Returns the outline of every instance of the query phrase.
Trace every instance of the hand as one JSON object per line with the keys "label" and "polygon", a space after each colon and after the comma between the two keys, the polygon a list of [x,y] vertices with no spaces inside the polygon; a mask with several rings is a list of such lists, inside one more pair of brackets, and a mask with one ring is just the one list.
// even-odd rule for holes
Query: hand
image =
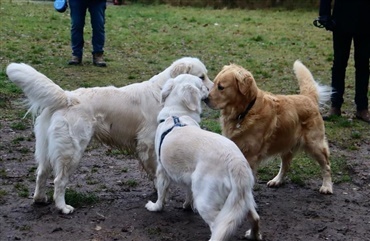
{"label": "hand", "polygon": [[332,20],[330,16],[320,16],[313,21],[314,26],[315,26],[319,28],[324,28],[329,31],[333,31],[335,27],[335,23],[334,20]]}

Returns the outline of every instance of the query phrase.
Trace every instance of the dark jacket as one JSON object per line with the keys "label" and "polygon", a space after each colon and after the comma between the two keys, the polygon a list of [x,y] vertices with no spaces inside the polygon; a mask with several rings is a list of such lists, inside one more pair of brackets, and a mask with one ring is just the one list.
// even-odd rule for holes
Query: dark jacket
{"label": "dark jacket", "polygon": [[332,0],[321,0],[320,5],[319,16],[331,16],[335,23],[334,31],[339,31],[347,33],[365,33],[370,35],[370,0],[334,0],[334,4],[332,14],[331,11],[331,4]]}

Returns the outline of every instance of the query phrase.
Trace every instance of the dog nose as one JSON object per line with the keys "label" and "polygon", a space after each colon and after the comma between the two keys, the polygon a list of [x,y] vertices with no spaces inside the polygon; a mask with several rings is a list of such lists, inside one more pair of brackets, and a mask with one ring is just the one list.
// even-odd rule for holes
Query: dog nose
{"label": "dog nose", "polygon": [[203,100],[207,105],[209,102],[209,98],[208,97],[204,99]]}

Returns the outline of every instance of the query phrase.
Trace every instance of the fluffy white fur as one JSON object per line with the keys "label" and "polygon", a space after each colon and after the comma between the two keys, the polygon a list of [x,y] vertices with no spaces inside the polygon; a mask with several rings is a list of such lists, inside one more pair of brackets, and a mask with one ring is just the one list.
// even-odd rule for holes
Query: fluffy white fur
{"label": "fluffy white fur", "polygon": [[[164,120],[158,127],[155,140],[156,151],[158,159],[156,185],[158,193],[158,200],[154,203],[150,201],[145,206],[150,211],[159,211],[163,209],[166,195],[171,181],[185,185],[187,195],[183,207],[196,209],[209,226],[212,234],[210,240],[217,241],[227,240],[231,237],[247,215],[252,224],[252,229],[245,232],[248,239],[262,240],[259,230],[259,216],[255,208],[255,203],[252,191],[254,179],[250,166],[239,149],[232,141],[218,134],[201,129],[198,123],[200,119],[200,100],[207,96],[209,92],[203,93],[206,89],[198,78],[191,76],[184,76],[187,80],[167,82],[162,92],[165,105],[158,117],[159,121]],[[174,120],[172,116],[179,116],[180,123],[187,126],[174,126]],[[185,101],[181,100],[180,96],[192,96]],[[162,133],[166,132],[173,128],[163,139]],[[189,83],[195,87],[186,87]],[[189,108],[189,106],[197,106],[197,108]]]}
{"label": "fluffy white fur", "polygon": [[156,160],[154,148],[154,139],[157,126],[156,118],[162,107],[160,101],[161,90],[166,81],[181,74],[186,73],[200,77],[209,89],[214,84],[208,79],[206,66],[196,58],[185,57],[178,60],[162,72],[146,81],[118,88],[112,86],[106,87],[82,88],[72,91],[65,91],[44,75],[40,73],[30,66],[25,64],[11,63],[7,68],[6,72],[10,80],[21,87],[28,99],[30,110],[36,118],[35,127],[36,144],[35,159],[38,164],[36,186],[34,194],[34,203],[47,202],[46,189],[47,179],[52,169],[54,176],[54,199],[56,207],[66,214],[73,212],[74,208],[65,203],[65,190],[71,176],[77,167],[86,148],[93,137],[106,144],[125,150],[129,149],[136,152],[141,163],[150,178],[154,177],[156,166]]}

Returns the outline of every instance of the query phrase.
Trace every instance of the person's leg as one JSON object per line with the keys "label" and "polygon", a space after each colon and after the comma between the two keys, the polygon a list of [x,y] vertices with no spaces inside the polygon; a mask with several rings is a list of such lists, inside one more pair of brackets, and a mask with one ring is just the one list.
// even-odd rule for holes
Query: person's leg
{"label": "person's leg", "polygon": [[356,114],[357,118],[361,119],[367,122],[370,122],[370,117],[368,107],[368,101],[369,79],[369,69],[370,47],[370,35],[355,35],[354,40],[354,50],[355,70],[356,68],[355,77],[355,96],[356,110],[357,110]]}
{"label": "person's leg", "polygon": [[83,38],[84,31],[85,19],[87,7],[88,0],[69,0],[70,13],[71,21],[71,41],[72,55],[78,59],[74,58],[70,61],[70,64],[79,64],[77,63],[72,63],[74,59],[75,60],[79,60],[81,62],[83,54],[84,40],[84,36]]}
{"label": "person's leg", "polygon": [[332,71],[332,80],[331,85],[333,88],[334,93],[331,95],[332,107],[342,108],[341,107],[344,101],[343,97],[345,86],[345,77],[346,69],[350,53],[352,39],[352,35],[334,31],[333,34],[333,43],[334,57]]}
{"label": "person's leg", "polygon": [[89,10],[91,18],[92,34],[92,40],[93,52],[92,50],[93,58],[93,63],[98,66],[106,66],[106,65],[102,57],[103,57],[105,40],[105,16],[106,4],[106,0],[99,0],[95,1],[92,1],[89,6]]}

